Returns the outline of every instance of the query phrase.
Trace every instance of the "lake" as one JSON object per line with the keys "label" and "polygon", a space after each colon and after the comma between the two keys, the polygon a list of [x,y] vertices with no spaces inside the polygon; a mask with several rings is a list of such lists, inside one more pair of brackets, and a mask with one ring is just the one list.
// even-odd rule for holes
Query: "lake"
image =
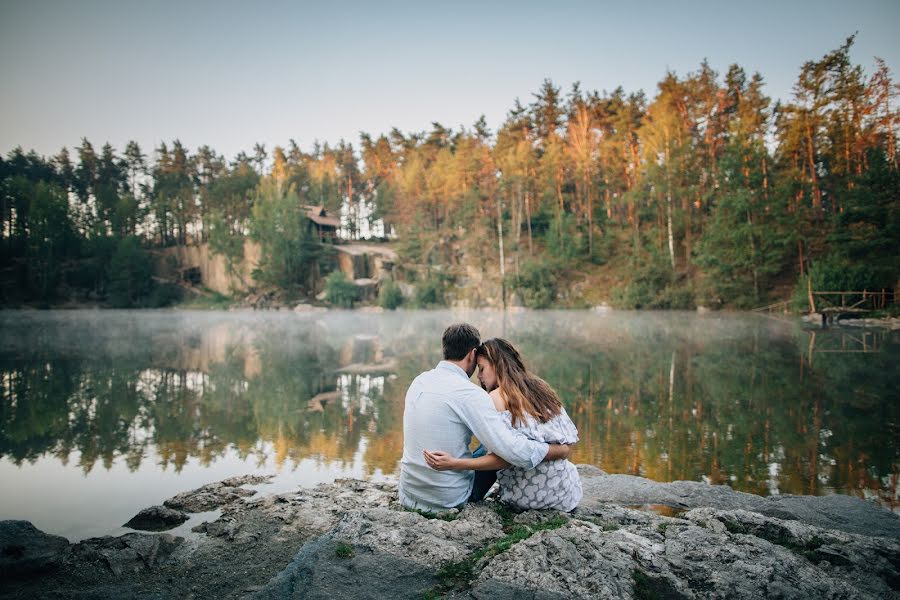
{"label": "lake", "polygon": [[[267,491],[281,491],[346,477],[396,478],[402,447],[403,398],[411,379],[440,360],[440,333],[451,322],[468,321],[479,327],[483,337],[506,337],[519,348],[530,367],[557,389],[582,436],[570,458],[615,473],[640,475],[658,481],[703,481],[761,495],[843,493],[870,499],[897,513],[900,464],[899,332],[842,328],[809,331],[797,320],[743,314],[561,311],[504,313],[499,311],[291,312],[95,311],[0,311],[2,394],[0,405],[0,519],[28,519],[41,529],[73,539],[126,532],[122,524],[141,509],[208,482],[246,473],[274,474],[273,482],[255,487]],[[175,533],[184,533],[207,515],[196,515]]]}

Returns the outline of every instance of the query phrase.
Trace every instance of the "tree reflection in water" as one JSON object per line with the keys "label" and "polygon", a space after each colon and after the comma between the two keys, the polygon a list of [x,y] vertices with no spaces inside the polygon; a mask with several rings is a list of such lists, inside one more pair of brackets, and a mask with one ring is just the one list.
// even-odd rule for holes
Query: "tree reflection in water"
{"label": "tree reflection in water", "polygon": [[896,387],[900,335],[888,332],[805,331],[796,323],[730,315],[564,312],[506,314],[496,312],[363,314],[338,312],[312,315],[222,313],[5,313],[0,319],[5,338],[0,343],[0,455],[25,469],[40,456],[53,456],[66,465],[73,455],[84,472],[122,460],[133,472],[147,460],[178,473],[190,457],[207,466],[230,450],[263,466],[270,458],[280,468],[294,468],[304,458],[324,466],[346,466],[361,458],[365,474],[396,473],[402,449],[403,396],[413,377],[439,360],[439,337],[445,325],[464,318],[476,324],[485,336],[506,336],[518,346],[534,370],[558,389],[582,435],[572,460],[594,464],[609,472],[635,474],[662,481],[701,480],[763,495],[846,493],[876,498],[891,508],[897,508],[899,402]]}

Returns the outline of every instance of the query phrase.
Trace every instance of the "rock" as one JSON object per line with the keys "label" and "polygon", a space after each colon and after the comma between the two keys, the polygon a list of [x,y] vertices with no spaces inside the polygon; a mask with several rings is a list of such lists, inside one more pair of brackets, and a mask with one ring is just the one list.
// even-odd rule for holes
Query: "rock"
{"label": "rock", "polygon": [[301,313],[305,313],[324,312],[328,310],[326,308],[312,305],[310,304],[302,303],[296,305],[293,309],[294,312]]}
{"label": "rock", "polygon": [[[647,515],[649,522],[612,529],[587,521],[587,515],[577,516],[558,529],[541,531],[500,554],[484,566],[470,593],[475,597],[515,598],[539,591],[547,597],[588,598],[723,598],[882,598],[895,597],[900,544],[845,533],[833,534],[821,529],[743,511],[730,512],[700,509],[689,513],[692,521]],[[709,527],[708,522],[724,520],[722,530]],[[827,559],[836,554],[842,555],[840,567]]]}
{"label": "rock", "polygon": [[337,540],[391,554],[398,557],[438,567],[448,562],[461,560],[470,553],[503,535],[500,519],[495,512],[483,504],[466,506],[454,520],[448,521],[437,518],[427,518],[419,513],[388,508],[378,508],[347,513],[332,530],[331,535]]}
{"label": "rock", "polygon": [[318,394],[309,400],[307,404],[307,410],[314,412],[323,412],[326,404],[340,400],[341,396],[341,391],[334,391],[330,392],[325,392]]}
{"label": "rock", "polygon": [[[527,511],[513,515],[493,499],[434,517],[403,509],[398,505],[396,483],[345,479],[307,489],[222,505],[220,518],[194,528],[206,534],[187,544],[169,535],[128,534],[117,538],[94,538],[70,548],[58,569],[40,578],[18,579],[11,587],[13,597],[147,597],[356,598],[555,599],[570,598],[900,598],[900,539],[893,528],[898,518],[877,505],[848,497],[783,497],[766,499],[694,482],[657,483],[636,477],[613,475],[581,465],[585,498],[575,512]],[[674,518],[622,504],[678,506],[684,511]],[[258,481],[254,478],[233,478],[204,488],[216,491]]]}
{"label": "rock", "polygon": [[179,525],[189,518],[184,512],[163,506],[153,506],[142,510],[123,526],[138,530],[151,531],[164,531],[170,529]]}
{"label": "rock", "polygon": [[133,574],[157,567],[184,542],[184,538],[165,534],[156,535],[132,533],[117,537],[108,536],[88,539],[76,545],[73,550],[74,557],[79,560],[89,562],[103,562],[112,573],[118,577],[124,574]]}
{"label": "rock", "polygon": [[576,465],[580,478],[604,476],[608,474],[599,468],[593,465],[581,464]]}
{"label": "rock", "polygon": [[404,300],[410,300],[415,298],[416,290],[415,286],[407,282],[401,281],[397,281],[396,283],[400,290]]}
{"label": "rock", "polygon": [[884,328],[892,330],[900,329],[900,317],[887,317],[883,318],[848,318],[840,319],[836,324],[843,326],[871,328]]}
{"label": "rock", "polygon": [[35,527],[32,523],[22,520],[0,520],[0,575],[4,578],[13,578],[49,570],[57,567],[70,545],[67,539],[60,536],[46,534]]}
{"label": "rock", "polygon": [[687,509],[707,507],[722,510],[744,510],[782,519],[796,520],[806,524],[852,533],[900,539],[900,516],[885,510],[873,503],[849,496],[836,494],[827,496],[781,496],[763,497],[736,491],[726,486],[714,486],[698,482],[683,481],[660,483],[636,476],[622,475],[584,476],[582,482],[584,494],[578,510],[589,510],[598,504],[641,505],[660,505],[680,509]]}
{"label": "rock", "polygon": [[330,536],[324,536],[306,544],[286,569],[260,590],[247,595],[244,599],[263,600],[280,600],[290,598],[316,599],[329,600],[333,598],[375,599],[392,598],[422,599],[435,583],[434,569],[425,564],[366,548],[354,549],[352,555],[345,557],[338,556],[338,543]]}
{"label": "rock", "polygon": [[248,476],[233,477],[219,482],[208,484],[194,490],[179,494],[163,502],[166,507],[191,513],[208,511],[229,504],[246,497],[255,495],[257,491],[244,488],[238,486],[268,482],[273,476],[246,475]]}

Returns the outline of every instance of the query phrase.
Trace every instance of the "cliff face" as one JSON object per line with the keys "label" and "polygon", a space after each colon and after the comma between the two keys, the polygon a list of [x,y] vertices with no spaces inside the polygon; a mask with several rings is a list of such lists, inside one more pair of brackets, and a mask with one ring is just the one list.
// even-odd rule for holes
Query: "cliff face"
{"label": "cliff face", "polygon": [[183,281],[187,279],[196,284],[200,284],[210,289],[225,295],[247,291],[254,283],[252,273],[259,263],[261,256],[261,246],[257,243],[246,239],[244,243],[244,259],[230,271],[225,257],[211,252],[207,243],[164,248],[154,252],[156,275],[165,279]]}
{"label": "cliff face", "polygon": [[[260,244],[249,239],[244,241],[243,260],[229,268],[226,258],[211,251],[207,243],[168,247],[153,252],[156,276],[164,279],[189,282],[195,285],[201,285],[224,295],[248,293],[257,284],[252,274],[259,264],[262,252]],[[397,260],[396,253],[388,247],[375,244],[352,244],[330,246],[335,250],[334,264],[330,268],[341,270],[351,281],[363,279],[379,280],[390,274]]]}
{"label": "cliff face", "polygon": [[407,511],[398,506],[395,484],[350,480],[249,500],[245,483],[259,483],[260,478],[237,478],[181,494],[166,502],[171,511],[219,510],[211,520],[194,525],[187,539],[166,534],[131,533],[115,538],[95,538],[71,545],[14,521],[0,524],[3,582],[0,597],[288,598],[734,598],[900,598],[900,518],[871,503],[845,496],[764,498],[694,482],[657,483],[637,477],[605,474],[593,467],[580,466],[586,496],[574,512],[532,511],[516,514],[493,499],[436,516]]}

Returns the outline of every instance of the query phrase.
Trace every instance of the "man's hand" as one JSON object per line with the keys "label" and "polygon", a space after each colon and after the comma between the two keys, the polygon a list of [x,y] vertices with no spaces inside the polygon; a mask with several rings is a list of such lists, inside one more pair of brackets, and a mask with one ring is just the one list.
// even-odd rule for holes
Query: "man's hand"
{"label": "man's hand", "polygon": [[567,459],[570,452],[571,446],[564,444],[550,444],[548,453],[545,457],[543,462],[554,460],[560,460]]}
{"label": "man's hand", "polygon": [[432,469],[440,471],[453,470],[457,465],[458,460],[448,453],[443,451],[430,451],[424,450],[423,453],[426,462]]}

